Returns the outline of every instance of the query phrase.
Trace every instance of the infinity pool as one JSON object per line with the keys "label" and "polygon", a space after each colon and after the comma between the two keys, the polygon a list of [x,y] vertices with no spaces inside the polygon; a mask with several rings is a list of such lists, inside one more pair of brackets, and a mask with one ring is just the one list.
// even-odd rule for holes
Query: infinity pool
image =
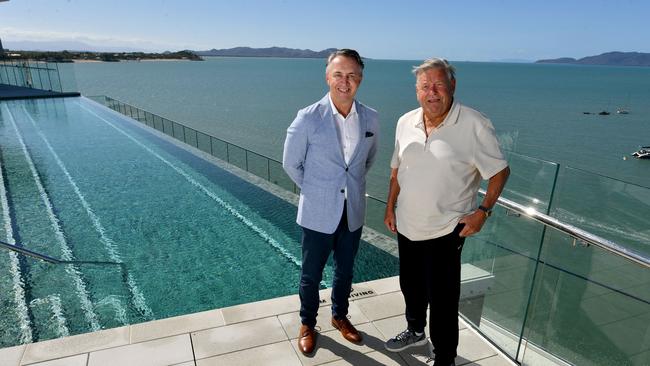
{"label": "infinity pool", "polygon": [[[0,347],[64,336],[296,293],[300,266],[300,232],[295,223],[295,206],[242,179],[131,120],[84,97],[72,98],[8,101],[0,102],[0,188],[2,240],[61,260],[124,263],[124,266],[94,263],[55,265],[0,250]],[[396,275],[397,259],[363,241],[355,270],[355,282]],[[331,267],[329,263],[322,286],[330,286]]]}

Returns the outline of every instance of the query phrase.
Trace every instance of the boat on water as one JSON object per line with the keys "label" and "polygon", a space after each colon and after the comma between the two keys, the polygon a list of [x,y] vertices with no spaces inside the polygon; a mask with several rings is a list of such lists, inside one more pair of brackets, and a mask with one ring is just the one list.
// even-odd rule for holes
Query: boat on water
{"label": "boat on water", "polygon": [[629,114],[629,111],[627,109],[623,108],[618,108],[616,112],[618,114]]}
{"label": "boat on water", "polygon": [[610,115],[610,112],[609,112],[605,110],[602,111],[597,114],[600,115]]}
{"label": "boat on water", "polygon": [[631,154],[633,156],[639,159],[650,159],[650,146],[646,146],[642,147],[637,151]]}

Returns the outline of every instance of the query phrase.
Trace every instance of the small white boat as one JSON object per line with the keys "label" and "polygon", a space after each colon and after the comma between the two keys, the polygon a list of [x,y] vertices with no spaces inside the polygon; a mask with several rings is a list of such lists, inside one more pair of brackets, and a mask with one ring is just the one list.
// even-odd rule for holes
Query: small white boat
{"label": "small white boat", "polygon": [[626,109],[622,108],[618,108],[616,112],[618,114],[629,114],[629,111]]}
{"label": "small white boat", "polygon": [[650,159],[650,146],[644,146],[646,147],[642,147],[637,151],[631,154],[633,156],[639,159]]}

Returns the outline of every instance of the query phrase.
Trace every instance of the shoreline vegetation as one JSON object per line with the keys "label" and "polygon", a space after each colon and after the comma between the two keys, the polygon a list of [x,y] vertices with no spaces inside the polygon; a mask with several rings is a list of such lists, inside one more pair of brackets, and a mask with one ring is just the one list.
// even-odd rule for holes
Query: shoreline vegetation
{"label": "shoreline vegetation", "polygon": [[327,58],[331,52],[335,51],[335,48],[330,48],[319,51],[314,51],[307,49],[298,49],[279,47],[260,48],[240,47],[226,49],[213,49],[205,51],[199,51],[187,50],[176,52],[150,53],[142,52],[104,52],[82,51],[30,51],[4,50],[4,55],[0,50],[0,59],[25,61],[29,60],[36,61],[59,62],[109,62],[132,61],[174,61],[179,60],[204,61],[203,57],[256,57],[299,58]]}
{"label": "shoreline vegetation", "polygon": [[555,59],[549,59],[539,60],[534,63],[559,64],[590,65],[624,66],[650,66],[650,53],[632,52],[609,52],[598,55],[585,57],[578,59],[568,57],[564,57]]}
{"label": "shoreline vegetation", "polygon": [[79,62],[109,62],[132,61],[176,61],[180,60],[199,61],[203,61],[203,58],[199,56],[192,51],[187,50],[175,52],[152,53],[138,52],[102,52],[80,51],[15,51],[5,50],[4,55],[0,55],[0,60],[31,61],[60,62],[58,63]]}

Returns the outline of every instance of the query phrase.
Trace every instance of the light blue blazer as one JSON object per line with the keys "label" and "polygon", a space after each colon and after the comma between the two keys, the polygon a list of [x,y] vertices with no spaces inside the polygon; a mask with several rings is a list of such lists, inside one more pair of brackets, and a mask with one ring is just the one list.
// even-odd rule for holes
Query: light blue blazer
{"label": "light blue blazer", "polygon": [[378,145],[379,131],[378,115],[376,111],[355,101],[355,107],[358,114],[360,127],[359,142],[348,164],[345,163],[342,147],[338,138],[332,109],[328,94],[319,101],[299,111],[296,117],[288,129],[283,151],[283,168],[301,190],[297,218],[297,222],[301,227],[328,234],[333,233],[339,224],[345,199],[343,189],[347,186],[347,217],[349,230],[354,231],[360,228],[364,222],[366,205],[365,198],[366,175],[375,159]]}

